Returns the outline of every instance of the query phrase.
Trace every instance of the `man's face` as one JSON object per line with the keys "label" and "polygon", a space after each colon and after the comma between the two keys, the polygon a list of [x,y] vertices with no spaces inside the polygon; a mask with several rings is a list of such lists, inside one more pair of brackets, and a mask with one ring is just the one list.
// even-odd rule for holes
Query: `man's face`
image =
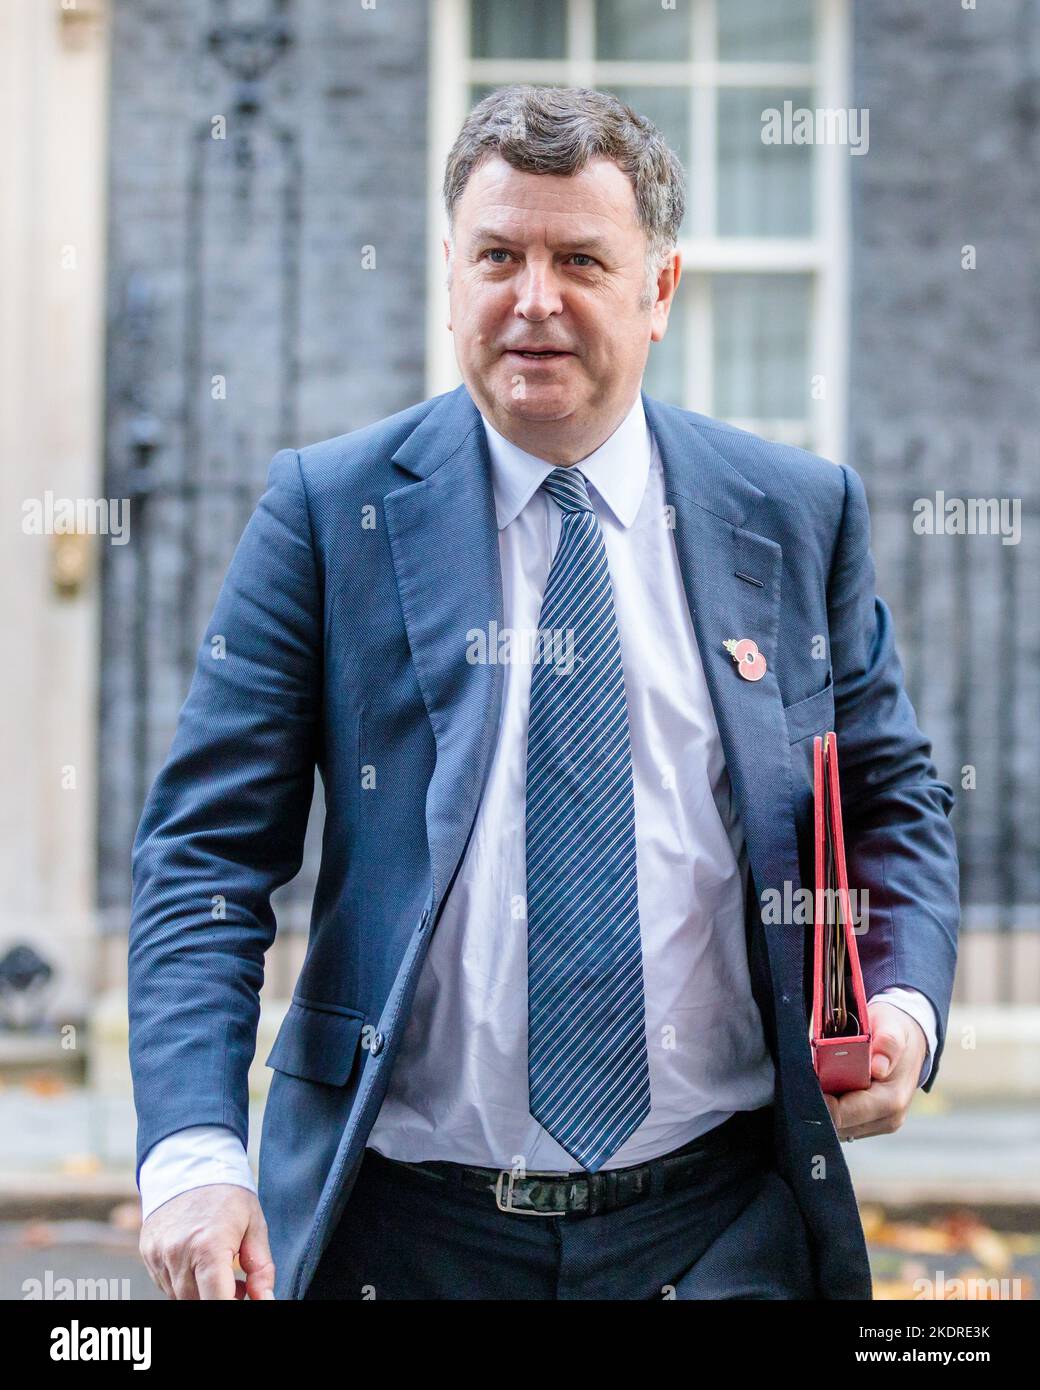
{"label": "man's face", "polygon": [[[485,160],[471,175],[455,210],[455,254],[450,259],[450,320],[460,372],[475,402],[496,429],[519,442],[555,439],[576,442],[611,433],[633,401],[643,374],[650,343],[664,337],[669,306],[680,271],[677,252],[657,279],[658,303],[651,309],[639,307],[646,283],[646,237],[637,219],[634,192],[628,177],[611,161],[599,158],[571,177],[520,172],[496,155]],[[523,350],[552,352],[541,358],[523,355]]]}

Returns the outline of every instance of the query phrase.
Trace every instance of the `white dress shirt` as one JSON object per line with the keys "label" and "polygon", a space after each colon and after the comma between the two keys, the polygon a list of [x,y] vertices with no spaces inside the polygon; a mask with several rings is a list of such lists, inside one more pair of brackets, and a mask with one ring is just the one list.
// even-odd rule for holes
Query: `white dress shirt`
{"label": "white dress shirt", "polygon": [[[579,464],[603,531],[623,662],[631,742],[651,1110],[604,1168],[645,1162],[681,1146],[740,1110],[758,1108],[773,1100],[774,1070],[751,989],[745,939],[746,850],[682,582],[672,527],[667,524],[663,466],[638,393],[627,416],[608,440]],[[388,1157],[409,1161],[444,1160],[506,1169],[520,1159],[530,1171],[582,1171],[528,1111],[525,820],[526,743],[533,643],[514,639],[504,664],[504,695],[497,743],[470,842],[432,939],[383,1104],[367,1142]],[[561,531],[562,514],[540,485],[554,466],[514,446],[485,420],[499,530],[504,623],[488,640],[491,652],[508,628],[522,638],[537,631],[544,588]],[[200,1124],[169,1135],[150,1149],[139,1172],[143,1217],[181,1191],[208,1183],[233,1183],[256,1190],[246,1154],[231,1129]],[[931,1002],[915,990],[894,986],[881,993],[920,1024],[929,1045],[919,1084],[927,1081],[936,1044],[936,1021]]]}

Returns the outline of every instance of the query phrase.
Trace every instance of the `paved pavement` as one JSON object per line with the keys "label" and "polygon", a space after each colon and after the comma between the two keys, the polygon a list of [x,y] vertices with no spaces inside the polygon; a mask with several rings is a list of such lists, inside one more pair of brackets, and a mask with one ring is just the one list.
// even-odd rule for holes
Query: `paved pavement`
{"label": "paved pavement", "polygon": [[1036,1106],[991,1104],[949,1108],[936,1098],[918,1096],[903,1128],[895,1133],[846,1144],[844,1150],[860,1201],[901,1202],[961,1202],[968,1206],[1004,1205],[1035,1209],[1040,1222],[1040,1110]]}
{"label": "paved pavement", "polygon": [[0,1300],[46,1299],[121,1300],[163,1300],[166,1296],[153,1284],[140,1257],[137,1230],[121,1230],[107,1222],[74,1220],[53,1222],[0,1222]]}

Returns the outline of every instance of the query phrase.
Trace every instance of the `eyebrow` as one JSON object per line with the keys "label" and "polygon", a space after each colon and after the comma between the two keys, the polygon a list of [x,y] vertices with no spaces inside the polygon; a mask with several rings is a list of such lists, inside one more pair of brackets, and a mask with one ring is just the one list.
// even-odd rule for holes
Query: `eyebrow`
{"label": "eyebrow", "polygon": [[[558,243],[557,249],[567,252],[592,252],[607,253],[610,248],[605,240],[597,236],[591,236],[584,238],[578,238]],[[488,241],[493,241],[509,247],[519,247],[520,243],[491,226],[480,226],[472,233],[471,242],[475,244]]]}

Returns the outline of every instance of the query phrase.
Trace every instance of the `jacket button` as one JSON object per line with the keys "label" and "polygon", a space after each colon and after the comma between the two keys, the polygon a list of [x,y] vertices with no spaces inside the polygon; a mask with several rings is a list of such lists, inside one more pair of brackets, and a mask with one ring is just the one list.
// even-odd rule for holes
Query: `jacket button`
{"label": "jacket button", "polygon": [[382,1051],[385,1039],[383,1033],[376,1032],[371,1039],[370,1050],[373,1056],[377,1055]]}

